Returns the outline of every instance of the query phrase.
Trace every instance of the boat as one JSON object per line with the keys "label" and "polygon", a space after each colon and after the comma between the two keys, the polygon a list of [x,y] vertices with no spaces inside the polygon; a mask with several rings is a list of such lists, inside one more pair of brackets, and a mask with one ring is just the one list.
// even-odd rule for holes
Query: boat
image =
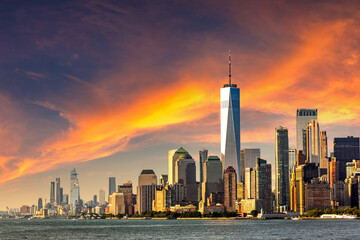
{"label": "boat", "polygon": [[300,220],[300,218],[296,217],[292,217],[291,220]]}
{"label": "boat", "polygon": [[325,219],[345,219],[352,220],[357,219],[357,216],[355,215],[350,215],[342,214],[344,215],[330,214],[324,214],[320,216],[320,218]]}

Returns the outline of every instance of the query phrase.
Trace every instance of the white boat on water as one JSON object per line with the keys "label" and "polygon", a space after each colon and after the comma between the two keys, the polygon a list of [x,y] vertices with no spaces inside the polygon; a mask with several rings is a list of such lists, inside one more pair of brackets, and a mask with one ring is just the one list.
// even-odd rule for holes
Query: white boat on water
{"label": "white boat on water", "polygon": [[320,216],[320,218],[325,219],[348,219],[352,220],[353,219],[357,219],[357,216],[355,215],[350,215],[342,214],[344,215],[330,214],[324,214]]}
{"label": "white boat on water", "polygon": [[301,220],[297,217],[292,217],[291,220]]}

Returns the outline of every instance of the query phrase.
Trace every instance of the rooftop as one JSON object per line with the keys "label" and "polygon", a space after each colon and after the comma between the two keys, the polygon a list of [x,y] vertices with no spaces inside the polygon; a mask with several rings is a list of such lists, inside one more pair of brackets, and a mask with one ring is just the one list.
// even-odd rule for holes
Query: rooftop
{"label": "rooftop", "polygon": [[146,169],[142,170],[141,174],[155,174],[153,170],[151,169]]}

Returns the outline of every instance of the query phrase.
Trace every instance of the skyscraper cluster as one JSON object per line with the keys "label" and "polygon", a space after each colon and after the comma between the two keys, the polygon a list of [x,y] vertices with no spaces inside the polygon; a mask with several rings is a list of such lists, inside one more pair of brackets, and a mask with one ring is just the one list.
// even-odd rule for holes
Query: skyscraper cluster
{"label": "skyscraper cluster", "polygon": [[[260,148],[240,148],[240,90],[237,85],[231,82],[231,58],[229,53],[229,81],[220,89],[220,127],[221,131],[220,156],[210,155],[207,149],[200,149],[198,168],[195,160],[189,152],[182,147],[168,151],[167,159],[168,171],[158,177],[152,169],[142,169],[138,178],[138,186],[134,189],[131,181],[116,186],[116,177],[109,177],[107,200],[103,189],[99,189],[99,196],[94,195],[92,200],[84,203],[80,196],[80,186],[77,172],[74,168],[70,174],[70,188],[69,195],[65,194],[59,178],[50,184],[50,203],[45,202],[39,197],[37,207],[22,206],[21,211],[32,211],[46,209],[46,214],[69,214],[74,215],[84,211],[117,215],[132,215],[139,213],[155,211],[160,212],[185,212],[198,211],[205,213],[237,212],[244,215],[256,211],[265,213],[293,211],[303,214],[312,209],[341,208],[359,206],[360,192],[360,168],[359,137],[333,138],[334,151],[329,154],[327,132],[320,128],[317,109],[296,109],[296,147],[289,146],[289,130],[283,126],[276,127],[274,132],[275,154],[275,175],[272,177],[272,167],[271,162],[261,158]],[[275,182],[275,190],[271,190],[273,178]]]}

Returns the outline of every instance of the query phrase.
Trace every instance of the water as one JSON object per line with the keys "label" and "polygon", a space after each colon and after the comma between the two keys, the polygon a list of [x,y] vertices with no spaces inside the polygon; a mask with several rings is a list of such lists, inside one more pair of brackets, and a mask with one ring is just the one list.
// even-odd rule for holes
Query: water
{"label": "water", "polygon": [[12,220],[0,220],[0,239],[360,239],[360,220],[301,220],[297,221],[287,220],[99,220],[67,220],[63,219],[31,220]]}

